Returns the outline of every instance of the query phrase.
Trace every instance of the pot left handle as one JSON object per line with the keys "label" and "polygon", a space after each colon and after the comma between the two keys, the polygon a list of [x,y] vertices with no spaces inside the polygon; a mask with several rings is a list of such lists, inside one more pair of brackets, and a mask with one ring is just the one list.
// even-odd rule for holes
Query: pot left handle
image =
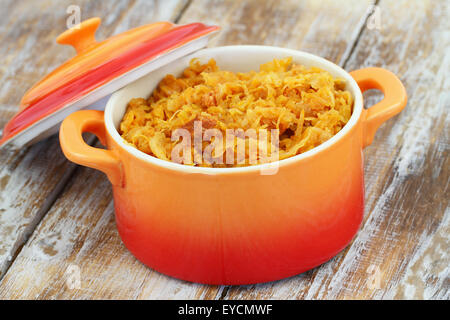
{"label": "pot left handle", "polygon": [[73,162],[85,166],[100,170],[106,174],[113,185],[118,186],[123,186],[124,182],[122,164],[120,160],[113,151],[92,147],[85,142],[82,136],[82,132],[89,132],[95,134],[103,145],[106,145],[106,130],[104,122],[104,112],[93,110],[81,110],[71,114],[62,122],[59,133],[60,143],[63,152],[66,157]]}

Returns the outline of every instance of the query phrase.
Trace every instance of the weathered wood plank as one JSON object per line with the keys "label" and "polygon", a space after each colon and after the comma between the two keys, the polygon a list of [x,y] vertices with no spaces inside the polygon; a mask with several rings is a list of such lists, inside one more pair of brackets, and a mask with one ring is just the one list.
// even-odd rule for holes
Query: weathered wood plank
{"label": "weathered wood plank", "polygon": [[[99,1],[55,1],[3,1],[0,13],[0,78],[2,85],[0,89],[0,128],[6,123],[17,110],[20,99],[24,92],[43,76],[74,54],[73,48],[57,45],[54,38],[66,28],[66,8],[70,5],[79,5],[82,19],[97,16],[104,18],[97,35],[99,39],[135,26],[153,21],[174,19],[185,4],[184,0],[164,1],[164,10],[161,2],[124,0],[111,2]],[[62,154],[56,136],[21,151],[0,149],[0,236],[0,279],[20,248],[51,205],[74,170],[75,165],[69,163]]]}
{"label": "weathered wood plank", "polygon": [[391,70],[403,80],[409,96],[408,106],[399,116],[383,125],[376,136],[373,145],[365,149],[366,211],[363,226],[353,243],[348,249],[328,263],[306,274],[283,281],[247,288],[231,288],[225,298],[276,298],[353,299],[357,298],[386,299],[397,298],[417,299],[430,298],[449,299],[449,202],[449,148],[448,141],[449,125],[447,113],[450,102],[448,94],[450,83],[447,78],[449,67],[448,47],[449,13],[448,2],[416,1],[380,1],[378,8],[380,15],[381,29],[364,30],[355,50],[348,61],[345,69],[352,70],[367,66],[381,66]]}
{"label": "weathered wood plank", "polygon": [[[219,299],[225,292],[223,287],[207,286],[188,283],[167,277],[149,269],[137,262],[127,251],[121,243],[113,223],[113,208],[110,189],[104,175],[84,168],[79,170],[74,181],[70,183],[43,220],[12,266],[0,285],[0,298],[109,298],[124,299],[128,298],[151,299],[167,298],[204,299]],[[350,1],[347,9],[341,12],[339,6],[332,1],[321,2],[313,1],[286,1],[281,5],[276,1],[213,1],[199,0],[192,3],[181,18],[180,23],[196,21],[222,25],[224,29],[219,37],[214,40],[211,45],[242,44],[263,44],[284,46],[298,49],[303,48],[337,62],[345,60],[359,32],[357,28],[364,20],[369,1]],[[81,278],[81,289],[68,289],[66,271],[72,264],[79,267]]]}
{"label": "weathered wood plank", "polygon": [[370,0],[362,1],[347,1],[345,6],[334,1],[296,1],[292,0],[280,2],[274,1],[247,1],[194,1],[180,21],[185,24],[194,20],[212,24],[219,24],[222,28],[221,33],[210,41],[209,46],[245,44],[264,44],[306,51],[319,55],[332,61],[338,63],[346,59],[366,19],[366,15],[370,13],[370,5],[375,2]]}

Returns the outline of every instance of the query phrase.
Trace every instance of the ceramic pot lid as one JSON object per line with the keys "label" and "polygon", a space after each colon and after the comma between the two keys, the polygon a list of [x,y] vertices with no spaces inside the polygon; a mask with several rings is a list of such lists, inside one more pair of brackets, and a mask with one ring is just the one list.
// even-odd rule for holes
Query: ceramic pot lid
{"label": "ceramic pot lid", "polygon": [[56,39],[58,43],[73,46],[78,53],[75,57],[67,61],[46,76],[31,88],[24,96],[21,101],[18,113],[7,123],[3,130],[3,135],[0,141],[0,147],[9,144],[19,147],[36,142],[52,134],[57,132],[60,123],[66,116],[75,111],[83,108],[98,109],[103,109],[110,94],[128,84],[156,69],[192,52],[199,50],[207,44],[209,36],[220,28],[216,26],[207,26],[201,23],[193,23],[185,25],[176,25],[169,22],[159,22],[132,29],[101,42],[95,41],[95,33],[101,22],[100,18],[92,18],[81,23],[78,27],[67,30]]}

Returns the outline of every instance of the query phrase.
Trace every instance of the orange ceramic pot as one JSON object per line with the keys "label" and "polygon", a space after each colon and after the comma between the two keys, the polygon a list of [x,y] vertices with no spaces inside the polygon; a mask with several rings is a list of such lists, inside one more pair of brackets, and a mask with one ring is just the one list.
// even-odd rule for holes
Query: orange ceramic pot
{"label": "orange ceramic pot", "polygon": [[[302,52],[268,46],[231,46],[206,49],[172,63],[144,77],[115,93],[108,102],[105,111],[77,111],[65,119],[60,130],[60,142],[65,155],[73,162],[101,170],[106,173],[113,186],[117,227],[124,244],[138,259],[151,268],[171,276],[189,281],[212,284],[248,284],[275,280],[301,273],[327,261],[348,245],[357,232],[363,216],[364,192],[362,148],[370,144],[379,125],[402,110],[406,103],[406,92],[398,78],[389,71],[378,68],[367,68],[348,73],[336,65],[322,58]],[[261,63],[291,55],[294,61],[309,66],[316,66],[346,80],[348,89],[354,96],[354,112],[348,124],[335,136],[318,147],[297,156],[270,164],[235,168],[206,168],[186,166],[154,158],[124,143],[116,129],[131,98],[148,97],[162,77],[168,73],[177,74],[185,68],[193,56],[205,61],[213,56],[222,69],[234,71],[257,70]],[[363,108],[362,92],[367,89],[380,89],[384,94],[383,100],[367,110]],[[96,134],[107,149],[99,149],[86,145],[81,134],[86,131]]]}

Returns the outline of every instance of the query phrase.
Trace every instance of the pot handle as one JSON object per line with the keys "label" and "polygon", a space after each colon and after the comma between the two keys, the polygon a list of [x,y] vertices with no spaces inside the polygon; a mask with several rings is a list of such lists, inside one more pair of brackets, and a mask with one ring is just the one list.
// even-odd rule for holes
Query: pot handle
{"label": "pot handle", "polygon": [[406,105],[407,101],[407,96],[406,91],[402,83],[394,73],[382,68],[371,67],[353,71],[349,73],[356,81],[362,92],[363,92],[369,89],[378,89],[384,94],[384,98],[379,102],[367,109],[363,109],[362,117],[363,123],[363,147],[370,145],[372,143],[375,133],[379,126],[387,120],[399,113]]}
{"label": "pot handle", "polygon": [[59,134],[60,144],[64,154],[69,160],[78,164],[100,170],[106,174],[113,185],[118,186],[123,186],[124,182],[122,164],[118,157],[113,151],[92,147],[85,142],[82,136],[82,132],[89,132],[95,134],[103,145],[106,145],[106,131],[104,121],[104,112],[93,110],[81,110],[71,114],[62,122]]}

